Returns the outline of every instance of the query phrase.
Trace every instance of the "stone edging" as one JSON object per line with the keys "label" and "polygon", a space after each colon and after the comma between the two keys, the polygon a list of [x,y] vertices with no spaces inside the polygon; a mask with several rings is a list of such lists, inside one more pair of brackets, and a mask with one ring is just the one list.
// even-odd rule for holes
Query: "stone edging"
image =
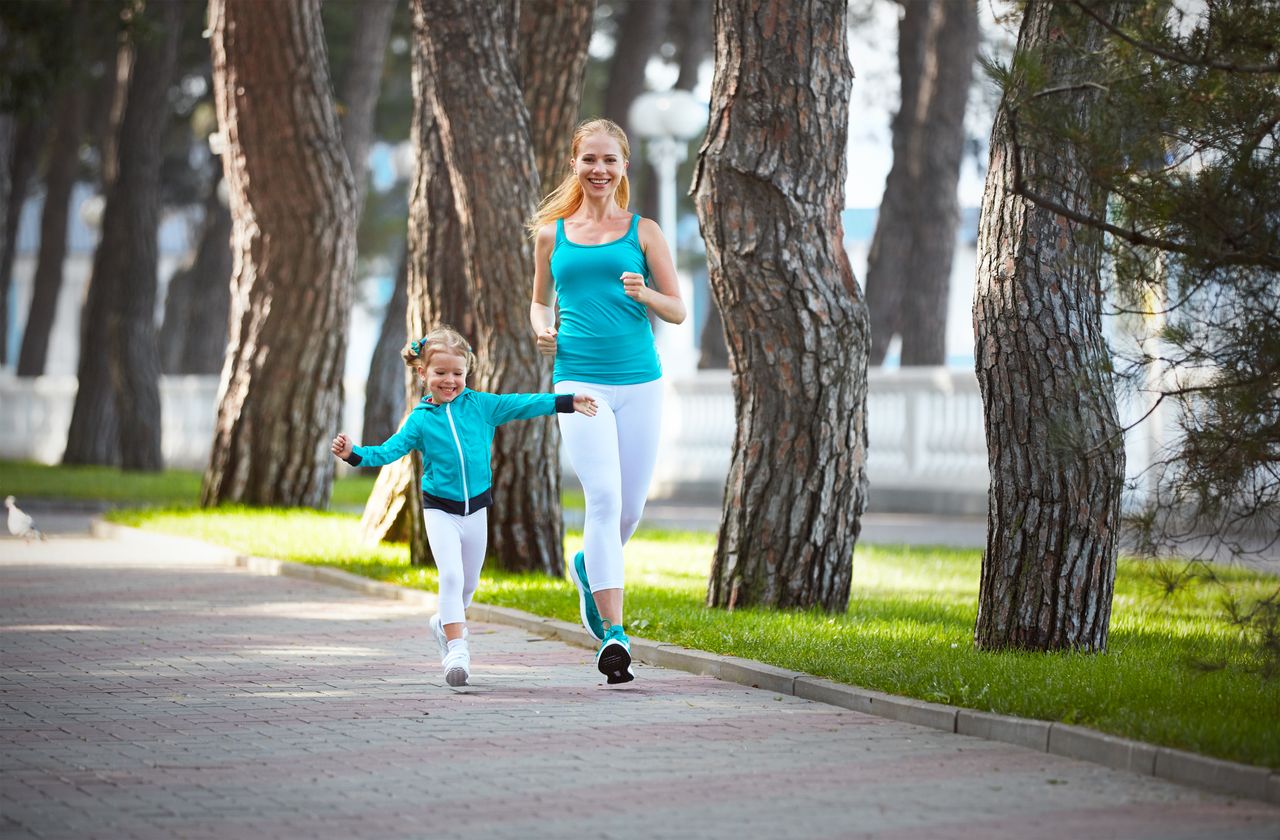
{"label": "stone edging", "polygon": [[[935,729],[1007,743],[1163,779],[1219,793],[1280,804],[1280,772],[1109,735],[1080,726],[988,713],[882,693],[742,658],[714,654],[632,636],[632,655],[645,664],[676,669]],[[167,536],[93,518],[90,533],[96,537],[145,541],[180,549],[184,558],[202,557],[264,575],[286,576],[337,586],[375,596],[434,606],[434,594],[365,578],[336,569],[252,556],[187,538]],[[591,650],[596,642],[581,626],[509,608],[475,603],[468,609],[472,619],[508,625]]]}

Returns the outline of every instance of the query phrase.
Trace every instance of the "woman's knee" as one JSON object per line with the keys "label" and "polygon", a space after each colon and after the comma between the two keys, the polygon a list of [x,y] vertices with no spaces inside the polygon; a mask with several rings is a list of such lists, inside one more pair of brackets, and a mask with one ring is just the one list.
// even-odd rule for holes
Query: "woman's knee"
{"label": "woman's knee", "polygon": [[611,491],[585,493],[585,515],[588,519],[599,522],[611,522],[618,521],[623,515],[623,507],[619,493]]}

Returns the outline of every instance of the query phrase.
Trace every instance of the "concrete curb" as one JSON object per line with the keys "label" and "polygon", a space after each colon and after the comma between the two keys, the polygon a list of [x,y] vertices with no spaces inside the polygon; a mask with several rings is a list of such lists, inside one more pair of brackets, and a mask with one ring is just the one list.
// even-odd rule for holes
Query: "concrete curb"
{"label": "concrete curb", "polygon": [[[1166,780],[1230,796],[1253,799],[1280,805],[1280,772],[1113,736],[1083,727],[977,711],[882,693],[738,657],[718,655],[633,636],[631,643],[634,657],[645,664],[680,670],[900,721],[969,736],[1011,744]],[[89,532],[95,537],[145,542],[172,551],[178,564],[185,559],[212,561],[243,568],[255,574],[285,576],[346,588],[357,592],[431,606],[436,596],[423,591],[371,580],[336,569],[252,556],[192,539],[163,535],[94,518]],[[589,649],[596,648],[596,640],[581,626],[509,608],[475,603],[469,608],[472,620],[504,624]]]}

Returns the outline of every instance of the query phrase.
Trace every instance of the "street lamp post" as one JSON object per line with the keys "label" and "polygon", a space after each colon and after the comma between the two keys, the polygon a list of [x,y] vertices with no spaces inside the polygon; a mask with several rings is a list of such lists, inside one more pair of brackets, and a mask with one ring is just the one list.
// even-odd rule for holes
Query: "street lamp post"
{"label": "street lamp post", "polygon": [[659,225],[669,246],[679,281],[681,295],[689,314],[683,324],[675,325],[660,321],[657,339],[666,373],[676,375],[691,375],[696,368],[696,351],[692,313],[693,297],[692,284],[688,274],[680,270],[677,255],[677,220],[676,181],[678,166],[687,158],[687,142],[705,130],[707,119],[707,107],[689,92],[674,89],[662,92],[649,92],[637,97],[629,110],[628,117],[633,133],[646,140],[647,158],[654,168],[659,184]]}

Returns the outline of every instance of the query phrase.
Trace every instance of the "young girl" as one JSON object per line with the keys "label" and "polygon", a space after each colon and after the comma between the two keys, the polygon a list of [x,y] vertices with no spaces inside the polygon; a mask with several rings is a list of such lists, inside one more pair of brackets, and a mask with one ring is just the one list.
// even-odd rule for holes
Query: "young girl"
{"label": "young girl", "polygon": [[638,526],[656,461],[662,393],[661,368],[649,319],[650,313],[669,323],[680,324],[686,315],[671,254],[656,222],[627,211],[629,146],[622,128],[607,119],[583,122],[573,134],[570,170],[560,185],[544,199],[528,226],[535,237],[535,266],[530,318],[540,352],[555,357],[553,378],[557,393],[589,393],[601,403],[600,419],[587,423],[561,416],[560,427],[565,448],[583,487],[585,499],[584,548],[569,568],[578,588],[582,623],[601,643],[595,662],[610,684],[633,680],[628,638],[623,627],[623,547]]}
{"label": "young girl", "polygon": [[522,394],[498,395],[466,389],[465,377],[474,359],[471,347],[457,331],[443,326],[405,347],[401,357],[416,371],[429,392],[406,419],[397,433],[380,446],[354,446],[342,432],[332,442],[331,452],[354,466],[376,467],[394,462],[415,448],[423,454],[422,496],[428,540],[439,571],[438,611],[429,622],[438,643],[446,680],[451,687],[465,685],[471,673],[464,614],[477,587],[487,544],[487,509],[492,503],[490,453],[496,427],[510,421],[562,412],[595,415],[597,405],[592,397],[569,394]]}

